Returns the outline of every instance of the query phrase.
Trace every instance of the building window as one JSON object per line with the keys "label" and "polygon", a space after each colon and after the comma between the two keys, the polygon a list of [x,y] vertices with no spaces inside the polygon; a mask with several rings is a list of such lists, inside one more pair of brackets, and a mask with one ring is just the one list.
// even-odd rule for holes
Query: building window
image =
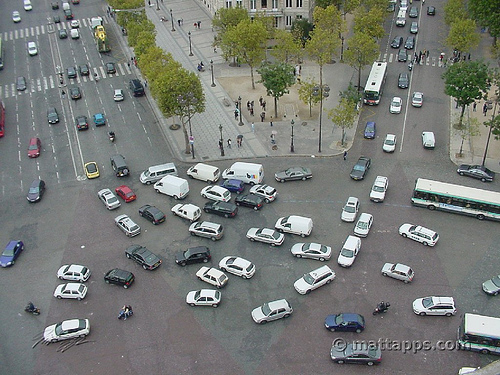
{"label": "building window", "polygon": [[291,27],[292,25],[292,16],[285,16],[285,26],[287,27]]}
{"label": "building window", "polygon": [[302,15],[296,15],[296,19],[301,20],[302,19]]}
{"label": "building window", "polygon": [[236,0],[236,5],[239,9],[240,8],[244,5],[242,5],[242,0]]}
{"label": "building window", "polygon": [[232,0],[226,0],[226,8],[232,8]]}
{"label": "building window", "polygon": [[296,7],[298,8],[302,8],[302,0],[296,0]]}
{"label": "building window", "polygon": [[285,7],[287,8],[291,8],[293,5],[293,0],[285,0]]}
{"label": "building window", "polygon": [[273,20],[273,24],[274,28],[278,28],[279,26],[279,19],[278,17],[274,17]]}
{"label": "building window", "polygon": [[263,9],[267,9],[267,0],[261,0],[261,8]]}
{"label": "building window", "polygon": [[272,0],[272,8],[273,10],[277,10],[278,8],[278,0]]}
{"label": "building window", "polygon": [[256,0],[250,0],[250,10],[256,10]]}

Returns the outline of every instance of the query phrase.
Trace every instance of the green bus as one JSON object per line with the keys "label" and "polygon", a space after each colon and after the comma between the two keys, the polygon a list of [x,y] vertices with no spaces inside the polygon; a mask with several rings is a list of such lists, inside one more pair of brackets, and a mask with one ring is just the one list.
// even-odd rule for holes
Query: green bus
{"label": "green bus", "polygon": [[485,354],[495,354],[500,355],[500,318],[478,315],[477,314],[465,313],[461,324],[458,330],[458,336],[457,338],[460,349],[479,352]]}

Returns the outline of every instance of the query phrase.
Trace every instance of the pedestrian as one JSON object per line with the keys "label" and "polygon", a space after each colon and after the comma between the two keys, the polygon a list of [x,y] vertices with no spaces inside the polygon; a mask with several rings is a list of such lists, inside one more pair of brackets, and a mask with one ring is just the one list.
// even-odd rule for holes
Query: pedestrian
{"label": "pedestrian", "polygon": [[264,122],[265,116],[265,112],[261,112],[260,116],[261,120],[261,122]]}
{"label": "pedestrian", "polygon": [[259,103],[262,108],[263,99],[262,95],[261,97],[260,95],[259,102]]}
{"label": "pedestrian", "polygon": [[62,93],[62,99],[63,97],[64,99],[66,94],[64,90],[62,90],[61,95]]}
{"label": "pedestrian", "polygon": [[477,103],[474,101],[473,106],[473,112],[476,112]]}
{"label": "pedestrian", "polygon": [[242,139],[243,138],[239,137],[237,139],[237,146],[239,149],[242,145]]}
{"label": "pedestrian", "polygon": [[237,121],[239,113],[238,109],[236,109],[235,108],[234,113],[235,118]]}
{"label": "pedestrian", "polygon": [[196,28],[197,28],[197,22],[194,22],[193,26]]}
{"label": "pedestrian", "polygon": [[231,149],[231,146],[232,142],[230,138],[227,140],[227,142],[228,148]]}
{"label": "pedestrian", "polygon": [[127,62],[128,68],[130,68],[130,62]]}
{"label": "pedestrian", "polygon": [[250,115],[253,116],[254,116],[254,109],[252,105],[250,108]]}
{"label": "pedestrian", "polygon": [[247,110],[250,110],[251,105],[250,101],[247,101]]}
{"label": "pedestrian", "polygon": [[343,159],[344,161],[347,160],[347,154],[348,154],[347,150],[344,150],[343,155]]}
{"label": "pedestrian", "polygon": [[147,80],[144,80],[144,87],[147,87]]}
{"label": "pedestrian", "polygon": [[201,21],[197,21],[197,26],[199,30],[201,27]]}
{"label": "pedestrian", "polygon": [[177,23],[178,21],[178,26],[181,26],[181,19],[178,19]]}
{"label": "pedestrian", "polygon": [[266,109],[266,102],[265,99],[262,103],[262,108],[264,112]]}
{"label": "pedestrian", "polygon": [[251,129],[252,133],[255,133],[255,126],[253,121],[251,124]]}
{"label": "pedestrian", "polygon": [[426,50],[426,58],[429,58],[429,50]]}
{"label": "pedestrian", "polygon": [[469,62],[471,60],[471,56],[469,52],[468,54],[468,58]]}
{"label": "pedestrian", "polygon": [[487,103],[485,102],[483,106],[483,113],[485,117],[487,115],[488,107]]}
{"label": "pedestrian", "polygon": [[458,109],[459,105],[458,100],[456,100],[456,105],[455,109]]}
{"label": "pedestrian", "polygon": [[275,136],[273,132],[270,137],[271,139],[271,144],[275,144],[276,143],[275,138]]}
{"label": "pedestrian", "polygon": [[152,1],[148,0],[148,5],[151,6],[151,2]]}
{"label": "pedestrian", "polygon": [[274,127],[273,126],[272,116],[270,122],[270,127]]}

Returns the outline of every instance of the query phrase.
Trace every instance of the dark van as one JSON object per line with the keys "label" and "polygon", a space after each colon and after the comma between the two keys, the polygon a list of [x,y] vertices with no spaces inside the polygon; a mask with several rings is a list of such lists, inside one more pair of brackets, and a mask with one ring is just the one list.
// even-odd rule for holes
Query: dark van
{"label": "dark van", "polygon": [[137,79],[133,79],[129,81],[129,86],[133,94],[133,96],[143,96],[145,92],[144,93],[144,88],[141,82]]}
{"label": "dark van", "polygon": [[116,155],[115,155],[110,158],[112,167],[117,177],[121,177],[126,176],[129,174],[129,170],[125,161],[125,159],[122,155],[118,154]]}

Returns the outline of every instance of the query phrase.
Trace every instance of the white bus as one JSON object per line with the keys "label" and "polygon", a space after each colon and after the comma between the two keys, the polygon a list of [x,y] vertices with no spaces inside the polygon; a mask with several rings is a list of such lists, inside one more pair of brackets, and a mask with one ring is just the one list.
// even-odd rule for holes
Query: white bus
{"label": "white bus", "polygon": [[378,105],[382,94],[383,88],[386,78],[387,66],[387,62],[374,62],[370,73],[364,89],[364,95],[363,100],[365,104],[372,105]]}
{"label": "white bus", "polygon": [[462,350],[477,351],[486,354],[495,354],[500,355],[500,318],[478,315],[477,314],[465,313],[462,323],[458,330],[458,336],[457,338],[459,346]]}
{"label": "white bus", "polygon": [[413,205],[427,208],[431,210],[438,210],[471,216],[473,216],[480,220],[488,219],[500,221],[500,193],[469,187],[440,182],[421,178],[417,178],[411,201]]}

